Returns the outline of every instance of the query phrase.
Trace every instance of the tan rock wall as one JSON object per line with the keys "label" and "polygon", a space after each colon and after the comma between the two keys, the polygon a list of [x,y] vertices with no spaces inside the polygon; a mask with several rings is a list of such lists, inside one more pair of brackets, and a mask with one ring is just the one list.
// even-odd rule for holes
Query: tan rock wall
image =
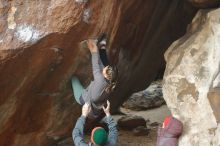
{"label": "tan rock wall", "polygon": [[[179,143],[180,146],[216,146],[220,145],[219,137],[220,127],[217,114],[215,114],[216,110],[208,98],[209,92],[216,92],[215,97],[218,92],[212,90],[219,86],[220,60],[220,8],[215,10],[200,10],[195,17],[190,25],[186,34],[181,38],[173,43],[166,52],[165,56],[167,63],[164,79],[163,91],[165,100],[173,115],[179,119],[184,123],[184,131]],[[216,102],[220,101],[220,96],[215,98]]]}

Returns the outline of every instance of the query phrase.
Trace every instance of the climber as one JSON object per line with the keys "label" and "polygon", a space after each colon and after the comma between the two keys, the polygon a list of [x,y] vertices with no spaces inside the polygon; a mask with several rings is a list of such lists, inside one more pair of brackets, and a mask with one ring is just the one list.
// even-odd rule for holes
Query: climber
{"label": "climber", "polygon": [[84,132],[83,132],[86,119],[91,109],[91,108],[90,104],[86,103],[83,105],[82,109],[82,113],[81,117],[77,120],[75,127],[72,133],[72,137],[75,145],[78,146],[116,146],[117,141],[118,133],[116,126],[116,122],[113,119],[110,114],[110,104],[108,100],[107,101],[107,106],[105,109],[104,105],[102,108],[106,115],[104,121],[107,125],[109,130],[108,135],[104,128],[100,127],[96,127],[92,130],[90,142],[87,144],[84,139]]}
{"label": "climber", "polygon": [[158,128],[157,138],[157,142],[156,146],[178,146],[178,139],[181,134],[183,129],[183,125],[182,122],[171,116],[167,116],[169,117],[166,117],[163,123],[162,127]]}
{"label": "climber", "polygon": [[90,104],[92,109],[89,115],[90,118],[94,118],[98,117],[101,113],[102,111],[102,107],[103,103],[105,103],[108,98],[110,92],[114,89],[116,85],[117,79],[118,70],[117,70],[116,66],[112,66],[108,65],[108,61],[106,53],[106,45],[107,39],[106,34],[103,33],[103,34],[99,36],[97,40],[93,40],[91,39],[87,40],[85,44],[87,45],[91,53],[92,57],[92,62],[93,76],[94,80],[90,82],[89,86],[85,89],[82,85],[79,80],[76,76],[73,76],[71,81],[72,83],[72,87],[75,99],[80,105],[82,105],[86,102]]}

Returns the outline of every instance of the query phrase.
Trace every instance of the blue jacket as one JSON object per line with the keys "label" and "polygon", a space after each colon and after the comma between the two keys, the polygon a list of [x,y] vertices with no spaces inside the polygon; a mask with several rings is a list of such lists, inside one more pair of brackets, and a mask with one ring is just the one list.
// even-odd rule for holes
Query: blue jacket
{"label": "blue jacket", "polygon": [[[84,116],[80,116],[82,117],[79,117],[77,121],[74,130],[73,128],[72,136],[74,143],[77,146],[94,146],[91,142],[87,143],[84,140],[84,133],[83,131],[85,123],[86,118]],[[108,138],[107,142],[105,146],[116,146],[118,134],[118,129],[117,131],[116,123],[111,116],[107,116],[109,117],[105,117],[104,121],[107,125],[109,130]]]}

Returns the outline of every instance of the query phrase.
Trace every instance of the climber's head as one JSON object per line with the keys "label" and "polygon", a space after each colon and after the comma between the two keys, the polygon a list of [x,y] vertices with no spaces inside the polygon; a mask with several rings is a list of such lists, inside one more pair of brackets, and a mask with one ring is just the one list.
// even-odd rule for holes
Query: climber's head
{"label": "climber's head", "polygon": [[91,135],[91,141],[94,145],[99,146],[104,146],[106,144],[108,136],[107,133],[104,128],[100,127],[97,127],[93,129]]}
{"label": "climber's head", "polygon": [[106,66],[103,70],[103,72],[102,72],[105,78],[111,82],[115,82],[117,78],[118,74],[118,71],[116,66],[111,66],[110,65]]}

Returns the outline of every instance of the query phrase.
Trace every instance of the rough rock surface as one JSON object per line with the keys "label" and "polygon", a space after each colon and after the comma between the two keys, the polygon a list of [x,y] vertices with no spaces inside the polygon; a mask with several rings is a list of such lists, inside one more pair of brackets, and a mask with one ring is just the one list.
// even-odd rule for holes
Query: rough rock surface
{"label": "rough rock surface", "polygon": [[150,129],[145,126],[139,126],[135,128],[134,127],[133,131],[132,131],[135,136],[139,136],[148,135],[150,133]]}
{"label": "rough rock surface", "polygon": [[165,104],[165,102],[163,98],[162,89],[162,82],[163,81],[159,80],[151,83],[151,84],[146,90],[140,91],[136,93],[132,94],[132,95],[124,104],[123,102],[123,107],[129,109],[138,111],[140,110],[144,110],[158,107],[164,104]]}
{"label": "rough rock surface", "polygon": [[[167,66],[165,71],[164,80],[163,92],[165,100],[173,115],[182,121],[184,125],[184,132],[179,142],[179,146],[184,146],[188,145],[193,146],[220,146],[220,125],[217,120],[218,116],[213,113],[219,112],[220,106],[216,112],[208,98],[209,92],[214,92],[220,85],[220,35],[220,9],[210,11],[206,10],[199,11],[193,20],[186,35],[172,44],[166,52],[165,57],[167,62]],[[220,100],[219,92],[215,92],[219,94],[216,97],[216,102]]]}
{"label": "rough rock surface", "polygon": [[112,109],[117,109],[132,93],[146,88],[155,77],[163,64],[163,54],[171,42],[184,34],[187,25],[191,20],[194,14],[194,10],[182,0],[170,0],[166,1],[162,0],[147,1],[143,0],[125,0],[121,1],[115,0],[108,1],[70,0],[4,0],[0,2],[0,114],[0,146],[49,146],[54,145],[61,139],[71,136],[71,132],[77,118],[81,112],[80,106],[73,101],[70,83],[71,74],[81,74],[84,83],[91,78],[91,73],[89,69],[90,59],[88,50],[79,49],[78,43],[86,38],[93,37],[104,31],[109,34],[109,47],[111,48],[108,52],[111,63],[118,63],[120,70],[120,83],[116,91],[112,96]]}
{"label": "rough rock surface", "polygon": [[57,146],[74,146],[74,143],[72,137],[68,137],[70,138],[67,138],[63,140],[62,140],[59,142],[58,142]]}
{"label": "rough rock surface", "polygon": [[187,0],[190,2],[195,6],[199,8],[207,8],[220,7],[220,0]]}
{"label": "rough rock surface", "polygon": [[118,120],[117,124],[118,122],[118,127],[119,127],[126,130],[131,130],[140,126],[145,126],[146,128],[146,122],[144,118],[140,116],[137,116],[127,115],[122,117]]}

